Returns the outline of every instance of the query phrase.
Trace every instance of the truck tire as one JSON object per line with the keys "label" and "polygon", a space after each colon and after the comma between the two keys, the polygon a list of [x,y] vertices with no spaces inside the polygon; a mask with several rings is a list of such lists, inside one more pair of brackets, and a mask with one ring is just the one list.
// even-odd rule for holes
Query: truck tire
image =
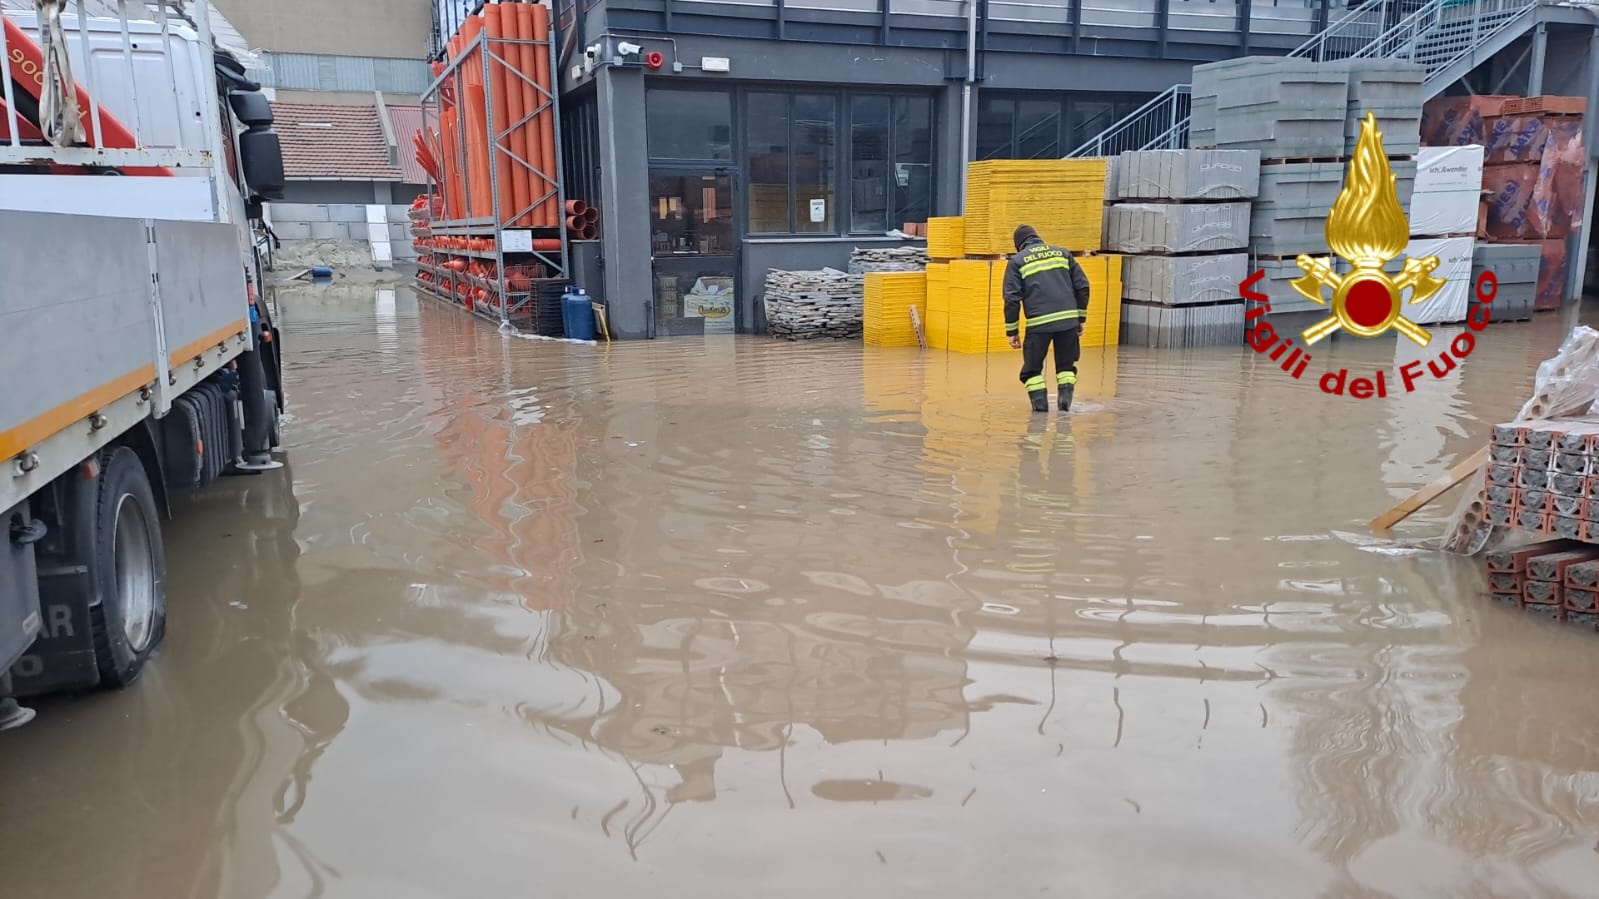
{"label": "truck tire", "polygon": [[89,564],[91,577],[98,583],[101,602],[90,609],[96,659],[104,687],[121,688],[134,682],[163,636],[166,616],[164,554],[157,506],[141,460],[130,447],[118,447],[101,453],[93,551]]}

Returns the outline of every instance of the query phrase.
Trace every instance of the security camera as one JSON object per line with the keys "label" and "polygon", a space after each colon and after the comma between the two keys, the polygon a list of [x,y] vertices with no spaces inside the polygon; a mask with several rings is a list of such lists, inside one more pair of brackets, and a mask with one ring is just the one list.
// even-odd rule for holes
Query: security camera
{"label": "security camera", "polygon": [[624,41],[617,44],[617,52],[622,56],[633,56],[638,54],[643,49],[640,45]]}

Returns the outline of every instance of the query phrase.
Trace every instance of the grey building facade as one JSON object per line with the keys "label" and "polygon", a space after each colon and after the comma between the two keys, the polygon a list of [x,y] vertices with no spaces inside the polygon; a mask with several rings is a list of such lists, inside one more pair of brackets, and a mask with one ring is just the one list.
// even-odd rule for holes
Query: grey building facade
{"label": "grey building facade", "polygon": [[1251,53],[1284,53],[1319,31],[1344,5],[1315,0],[1240,3],[1200,0],[618,0],[555,0],[563,39],[560,55],[568,192],[601,208],[602,283],[589,289],[609,302],[612,327],[623,337],[764,331],[761,291],[767,268],[844,268],[853,247],[902,243],[884,232],[931,216],[959,214],[965,158],[1058,158],[1173,84],[1186,81],[1193,64]]}

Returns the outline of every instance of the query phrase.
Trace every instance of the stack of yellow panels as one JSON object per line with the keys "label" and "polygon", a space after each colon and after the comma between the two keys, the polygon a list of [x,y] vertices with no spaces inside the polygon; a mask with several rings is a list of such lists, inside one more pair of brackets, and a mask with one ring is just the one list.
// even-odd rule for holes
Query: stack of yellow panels
{"label": "stack of yellow panels", "polygon": [[964,220],[960,217],[932,217],[927,220],[927,254],[934,259],[956,259],[964,255]]}
{"label": "stack of yellow panels", "polygon": [[1086,348],[1118,345],[1119,340],[1122,300],[1122,257],[1118,255],[1101,255],[1077,259],[1089,281],[1091,294],[1087,323],[1080,336],[1080,345]]}
{"label": "stack of yellow panels", "polygon": [[991,353],[1011,352],[1008,335],[1005,329],[1004,295],[1003,288],[1008,265],[1005,260],[997,260],[991,267],[988,307],[989,325],[986,352]]}
{"label": "stack of yellow panels", "polygon": [[[948,264],[948,300],[949,304],[948,349],[959,353],[982,354],[988,351],[991,324],[990,299],[992,281],[995,264],[987,260],[960,259]],[[1003,320],[1001,314],[999,338],[1003,340]]]}
{"label": "stack of yellow panels", "polygon": [[1014,253],[1013,233],[1018,224],[1031,224],[1046,242],[1079,253],[1100,249],[1107,167],[1105,158],[1052,160],[994,160],[970,163],[964,226],[964,250],[971,255],[998,255]]}
{"label": "stack of yellow panels", "polygon": [[927,292],[925,330],[929,348],[940,349],[948,349],[950,303],[949,298],[949,263],[930,263],[926,269]]}
{"label": "stack of yellow panels", "polygon": [[910,312],[913,305],[925,322],[927,289],[925,272],[873,272],[865,274],[863,320],[863,338],[867,346],[896,347],[919,346]]}

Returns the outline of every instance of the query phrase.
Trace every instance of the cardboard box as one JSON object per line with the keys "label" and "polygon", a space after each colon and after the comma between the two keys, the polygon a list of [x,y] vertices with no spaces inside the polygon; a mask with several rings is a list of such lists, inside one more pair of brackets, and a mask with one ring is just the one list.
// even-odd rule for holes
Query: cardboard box
{"label": "cardboard box", "polygon": [[1539,311],[1559,309],[1566,299],[1567,282],[1569,277],[1570,259],[1566,246],[1566,240],[1562,238],[1542,241],[1542,248],[1537,289],[1534,308]]}

